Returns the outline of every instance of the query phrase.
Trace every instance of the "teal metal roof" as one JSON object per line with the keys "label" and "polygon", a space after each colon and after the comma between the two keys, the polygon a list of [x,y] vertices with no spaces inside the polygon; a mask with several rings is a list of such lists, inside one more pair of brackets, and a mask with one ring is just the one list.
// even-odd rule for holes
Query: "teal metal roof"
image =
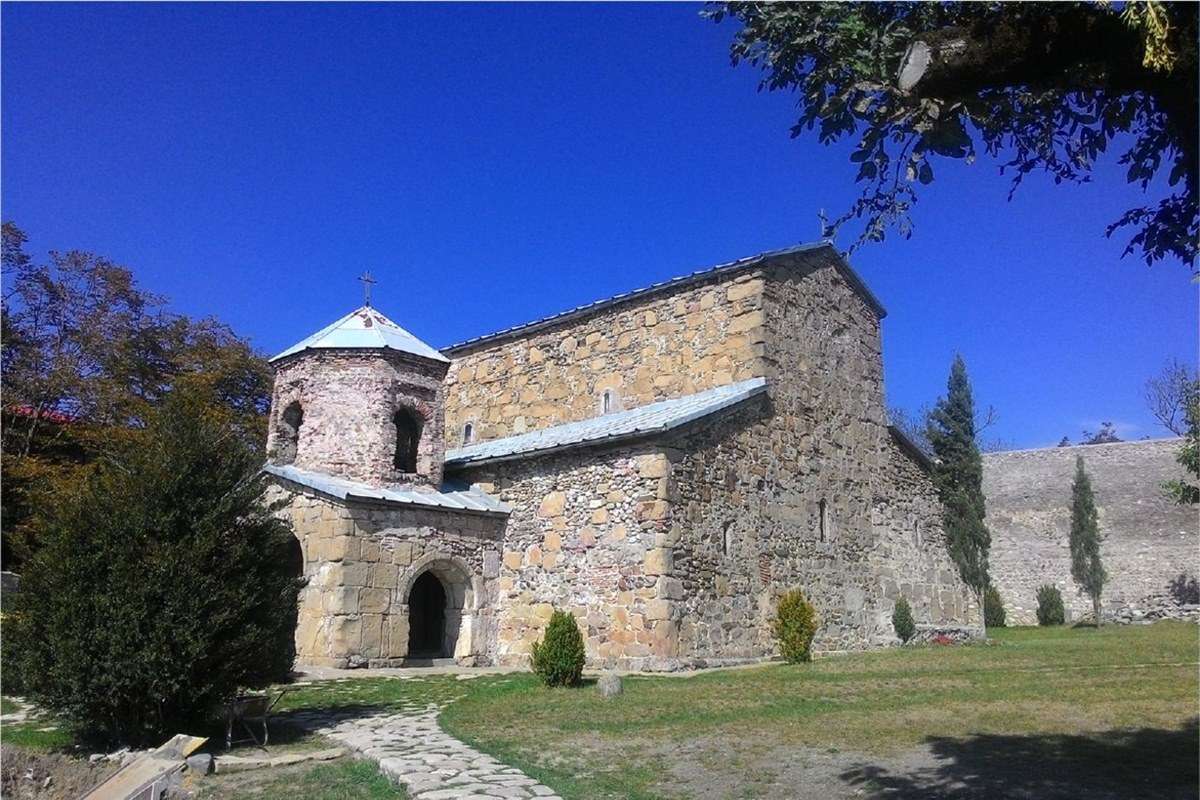
{"label": "teal metal roof", "polygon": [[734,405],[764,392],[767,386],[766,378],[754,378],[683,397],[662,401],[626,411],[611,413],[585,420],[550,427],[515,436],[470,445],[445,453],[446,468],[462,468],[479,464],[536,455],[571,447],[596,445],[662,433]]}
{"label": "teal metal roof", "polygon": [[445,363],[450,362],[439,351],[422,341],[369,305],[364,305],[270,359],[273,362],[309,349],[384,349],[402,352]]}
{"label": "teal metal roof", "polygon": [[431,508],[474,513],[507,515],[511,510],[509,506],[478,489],[450,482],[444,483],[440,490],[411,488],[379,488],[315,471],[301,469],[291,465],[265,464],[262,471],[338,499],[380,502],[392,505]]}

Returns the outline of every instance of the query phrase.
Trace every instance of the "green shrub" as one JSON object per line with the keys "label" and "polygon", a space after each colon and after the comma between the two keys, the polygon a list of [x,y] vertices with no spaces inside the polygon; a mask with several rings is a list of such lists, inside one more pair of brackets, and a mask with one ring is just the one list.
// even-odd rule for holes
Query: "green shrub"
{"label": "green shrub", "polygon": [[994,585],[989,585],[985,590],[983,599],[984,609],[984,621],[986,627],[1006,627],[1006,614],[1001,595]]}
{"label": "green shrub", "polygon": [[905,643],[910,641],[916,633],[916,627],[908,601],[902,597],[896,602],[892,617],[893,627],[898,637]]}
{"label": "green shrub", "polygon": [[288,560],[297,544],[288,526],[264,506],[260,456],[245,436],[237,435],[231,417],[197,391],[176,391],[146,419],[145,428],[130,432],[131,444],[102,461],[79,489],[63,494],[47,515],[45,544],[26,566],[12,616],[5,620],[5,654],[17,664],[28,698],[61,716],[85,739],[131,744],[160,743],[167,734],[198,732],[215,707],[243,688],[257,688],[288,677],[293,659],[298,584]]}
{"label": "green shrub", "polygon": [[584,641],[575,619],[570,613],[554,610],[542,641],[534,643],[532,657],[534,671],[547,686],[575,686],[579,684],[585,660]]}
{"label": "green shrub", "polygon": [[779,601],[776,616],[772,623],[773,634],[778,642],[782,656],[788,663],[798,663],[811,661],[811,644],[819,623],[815,609],[798,588],[784,594]]}
{"label": "green shrub", "polygon": [[1045,626],[1056,625],[1061,625],[1065,623],[1065,612],[1061,592],[1056,587],[1049,585],[1042,585],[1037,591],[1037,599],[1038,605],[1036,613],[1039,625]]}

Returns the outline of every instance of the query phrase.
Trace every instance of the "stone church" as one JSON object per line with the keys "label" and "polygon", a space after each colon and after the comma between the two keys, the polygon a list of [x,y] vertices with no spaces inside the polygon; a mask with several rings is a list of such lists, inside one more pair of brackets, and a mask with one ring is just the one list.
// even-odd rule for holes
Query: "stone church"
{"label": "stone church", "polygon": [[300,662],[327,666],[392,666],[450,657],[463,664],[523,665],[555,608],[572,612],[584,634],[589,666],[653,670],[739,663],[771,657],[776,650],[768,626],[781,592],[801,587],[820,613],[818,651],[861,649],[895,642],[890,618],[896,599],[905,596],[926,628],[978,628],[979,614],[947,555],[938,503],[923,455],[886,422],[880,328],[884,307],[831,245],[819,242],[742,259],[436,350],[367,304],[276,356],[268,451],[269,493],[295,527],[305,575],[296,639]]}

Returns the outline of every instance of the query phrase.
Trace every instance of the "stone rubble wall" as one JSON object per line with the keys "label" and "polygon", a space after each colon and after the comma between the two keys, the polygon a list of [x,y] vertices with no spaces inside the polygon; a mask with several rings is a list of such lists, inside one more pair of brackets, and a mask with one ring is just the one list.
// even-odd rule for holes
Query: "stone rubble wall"
{"label": "stone rubble wall", "polygon": [[[782,591],[799,587],[816,607],[822,623],[813,644],[818,652],[849,650],[896,643],[890,620],[896,598],[902,595],[911,601],[918,622],[977,628],[978,615],[945,550],[940,508],[930,479],[893,439],[884,422],[878,322],[873,312],[830,266],[803,276],[789,270],[767,276],[763,327],[756,333],[765,344],[771,379],[768,397],[752,400],[714,425],[693,426],[663,442],[671,461],[672,525],[669,534],[674,574],[682,589],[673,609],[680,623],[680,659],[698,666],[759,659],[776,653],[769,626]],[[826,537],[821,539],[821,501],[825,501]]]}
{"label": "stone rubble wall", "polygon": [[454,656],[462,664],[488,664],[495,649],[495,586],[488,576],[496,574],[505,519],[484,515],[342,502],[310,491],[282,479],[274,479],[264,500],[268,503],[282,501],[281,515],[291,524],[303,550],[306,584],[300,593],[296,644],[299,663],[325,667],[400,666],[408,652],[408,590],[420,574],[430,570],[443,581],[458,630]]}
{"label": "stone rubble wall", "polygon": [[[409,484],[441,486],[444,457],[444,409],[442,381],[447,366],[441,362],[376,351],[317,350],[304,352],[276,364],[267,449],[269,459],[275,461],[282,429],[281,418],[288,405],[298,400],[304,413],[294,466],[379,486]],[[392,417],[401,408],[413,411],[424,421],[418,446],[417,474],[399,472],[393,467],[397,433]]]}
{"label": "stone rubble wall", "polygon": [[762,324],[762,281],[749,266],[746,271],[731,271],[702,282],[675,287],[538,330],[522,336],[448,352],[454,360],[446,377],[447,446],[461,446],[464,423],[473,422],[475,441],[489,440],[599,415],[602,391],[615,390],[618,408],[632,408],[709,389],[763,375],[761,339],[753,335]]}
{"label": "stone rubble wall", "polygon": [[[627,362],[666,371],[638,389],[633,405],[761,373],[770,379],[769,393],[715,419],[701,420],[641,449],[578,450],[470,469],[459,475],[514,506],[506,533],[497,596],[499,663],[522,663],[555,607],[568,606],[585,630],[590,665],[658,670],[759,659],[776,652],[768,627],[779,592],[798,585],[811,596],[823,618],[817,649],[848,650],[895,642],[889,618],[897,595],[909,596],[920,622],[977,626],[978,614],[945,553],[931,482],[895,444],[885,422],[879,325],[875,312],[831,263],[808,260],[757,268],[652,300],[661,306],[638,358],[661,355],[665,359]],[[604,350],[603,337],[587,342],[591,333],[618,330],[649,313],[640,306],[635,312],[621,307],[554,330],[554,341],[573,340],[566,360],[532,373],[523,363],[545,332],[485,349],[513,357],[488,369],[489,381],[471,373],[473,402],[500,415],[527,407],[511,393],[520,379],[538,396],[549,384],[580,394],[613,365],[580,346]],[[738,338],[729,369],[712,361],[678,362],[678,355],[701,341],[687,324],[658,328],[675,302],[699,303],[715,294],[708,316],[725,307]],[[556,394],[546,415],[535,415],[538,424],[596,415],[594,405],[578,406]],[[469,352],[456,363],[458,384],[467,383],[462,367],[478,366],[479,357]],[[828,541],[820,541],[820,507],[825,501]],[[918,548],[913,537],[914,523],[929,529]],[[480,429],[486,439],[503,429]],[[461,398],[462,385],[447,394]]]}
{"label": "stone rubble wall", "polygon": [[1170,581],[1181,573],[1200,576],[1200,517],[1196,508],[1177,505],[1161,491],[1161,483],[1184,475],[1175,459],[1181,440],[1163,439],[1108,444],[1002,452],[984,455],[984,490],[987,503],[987,524],[992,535],[991,572],[1005,603],[1009,624],[1036,624],[1036,589],[1044,583],[1060,588],[1070,621],[1091,616],[1090,600],[1079,593],[1070,575],[1069,533],[1071,492],[1076,456],[1082,455],[1093,485],[1104,542],[1100,553],[1110,579],[1101,599],[1108,614],[1120,615],[1125,608],[1141,612],[1157,606]]}
{"label": "stone rubble wall", "polygon": [[475,468],[456,475],[495,495],[513,507],[505,534],[502,557],[496,571],[497,663],[504,666],[527,664],[533,643],[540,639],[554,609],[573,613],[584,635],[588,663],[592,668],[665,669],[675,666],[676,634],[668,600],[680,591],[667,575],[670,565],[660,543],[668,511],[665,457],[651,445],[625,448],[581,449]]}
{"label": "stone rubble wall", "polygon": [[899,643],[890,619],[896,602],[901,596],[908,600],[919,628],[929,636],[945,636],[955,641],[982,636],[982,614],[974,595],[963,583],[949,554],[943,523],[943,511],[932,478],[891,435],[884,442],[883,470],[872,514],[875,542],[872,558],[881,595],[875,595],[870,625],[872,645]]}

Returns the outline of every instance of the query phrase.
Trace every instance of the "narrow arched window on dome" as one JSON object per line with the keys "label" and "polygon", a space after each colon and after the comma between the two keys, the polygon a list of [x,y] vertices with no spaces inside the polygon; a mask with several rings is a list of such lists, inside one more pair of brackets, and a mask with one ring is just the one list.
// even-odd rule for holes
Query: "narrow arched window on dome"
{"label": "narrow arched window on dome", "polygon": [[474,427],[473,422],[466,422],[463,427],[462,438],[462,443],[464,446],[470,444],[474,441]]}
{"label": "narrow arched window on dome", "polygon": [[396,435],[396,441],[394,457],[394,467],[397,471],[407,473],[415,473],[417,469],[417,454],[422,428],[422,420],[410,409],[402,408],[395,412],[393,419]]}
{"label": "narrow arched window on dome", "polygon": [[825,499],[819,500],[819,534],[821,542],[829,542],[832,534],[827,503]]}
{"label": "narrow arched window on dome", "polygon": [[294,463],[297,455],[300,431],[303,421],[303,412],[301,404],[297,401],[293,401],[283,411],[280,416],[277,431],[275,450],[275,459],[278,464],[285,465]]}

